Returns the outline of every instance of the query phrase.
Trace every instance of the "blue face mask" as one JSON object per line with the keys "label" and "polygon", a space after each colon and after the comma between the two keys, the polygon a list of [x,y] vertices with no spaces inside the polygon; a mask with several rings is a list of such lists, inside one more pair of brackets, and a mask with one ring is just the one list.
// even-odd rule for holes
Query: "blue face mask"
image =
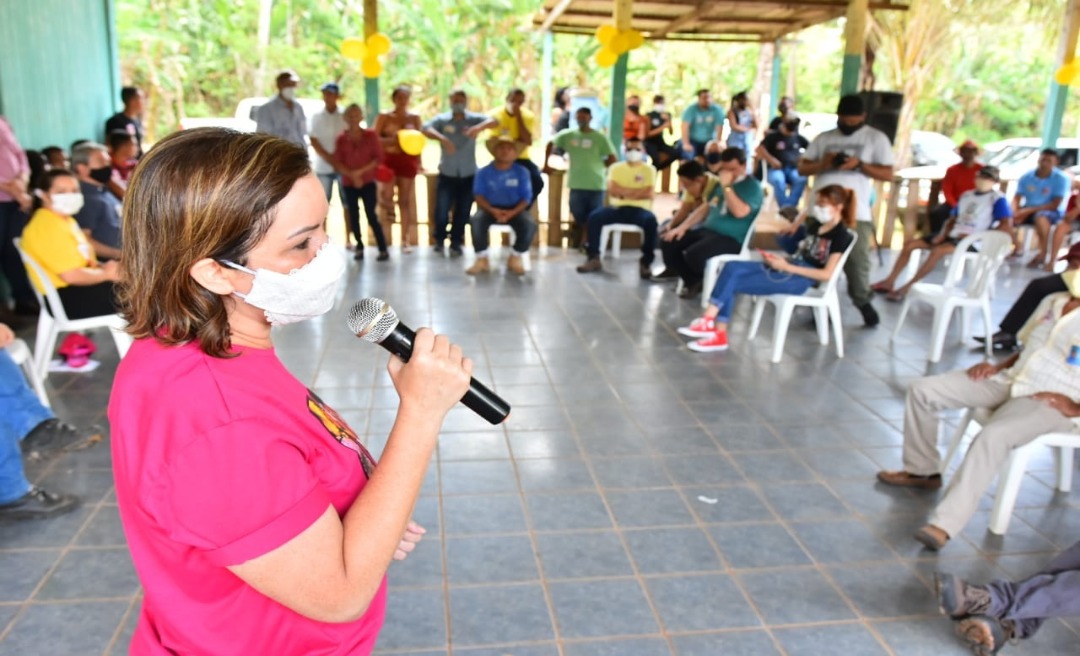
{"label": "blue face mask", "polygon": [[450,107],[453,113],[457,113],[460,114],[465,112],[466,108],[466,103],[451,103]]}

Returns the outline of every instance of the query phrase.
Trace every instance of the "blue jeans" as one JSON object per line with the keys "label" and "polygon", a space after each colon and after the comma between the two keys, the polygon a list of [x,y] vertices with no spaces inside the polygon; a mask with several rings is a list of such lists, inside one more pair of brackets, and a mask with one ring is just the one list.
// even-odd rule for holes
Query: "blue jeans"
{"label": "blue jeans", "polygon": [[657,220],[653,212],[639,207],[627,206],[620,207],[603,207],[596,210],[589,215],[587,224],[588,234],[587,254],[591,257],[599,257],[600,237],[603,227],[611,224],[622,223],[638,226],[644,230],[644,235],[642,241],[642,263],[647,265],[652,263],[655,258],[658,236]]}
{"label": "blue jeans", "polygon": [[786,252],[793,255],[796,251],[800,242],[806,237],[806,230],[805,225],[801,225],[792,235],[776,235],[775,239],[779,247]]}
{"label": "blue jeans", "polygon": [[14,501],[25,494],[31,487],[24,474],[20,441],[40,423],[54,417],[53,413],[43,405],[27,383],[22,372],[5,350],[0,348],[0,504]]}
{"label": "blue jeans", "polygon": [[[465,227],[469,220],[474,200],[473,186],[474,176],[462,177],[453,177],[440,174],[437,180],[437,190],[435,212],[435,246],[441,249],[448,235],[448,225],[451,249],[461,249],[463,243]],[[451,225],[451,210],[453,219]]]}
{"label": "blue jeans", "polygon": [[793,274],[779,272],[768,268],[761,262],[736,261],[725,263],[710,296],[710,302],[719,308],[717,322],[729,323],[732,313],[736,294],[766,295],[779,294],[802,295],[814,284],[809,278]]}
{"label": "blue jeans", "polygon": [[576,226],[586,226],[588,218],[592,212],[602,207],[604,203],[604,192],[591,190],[570,189],[568,202],[570,212]]}
{"label": "blue jeans", "polygon": [[781,208],[798,206],[808,180],[799,174],[795,166],[786,166],[780,169],[769,168],[767,176],[769,184],[773,187],[778,205]]}
{"label": "blue jeans", "polygon": [[[513,229],[515,236],[513,250],[519,255],[528,252],[537,228],[536,224],[531,218],[529,212],[525,209],[511,218],[507,224]],[[489,231],[496,222],[494,217],[482,209],[478,209],[476,213],[471,217],[470,222],[473,243],[476,254],[480,255],[487,252],[489,245]]]}

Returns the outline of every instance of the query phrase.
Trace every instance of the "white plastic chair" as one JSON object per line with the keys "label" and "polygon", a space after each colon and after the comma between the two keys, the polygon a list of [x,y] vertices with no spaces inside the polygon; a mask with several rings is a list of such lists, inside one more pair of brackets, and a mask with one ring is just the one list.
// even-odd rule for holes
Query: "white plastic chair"
{"label": "white plastic chair", "polygon": [[47,407],[51,405],[42,380],[37,371],[33,356],[27,344],[21,339],[16,339],[6,347],[6,351],[12,359],[23,371],[42,404]]}
{"label": "white plastic chair", "polygon": [[[992,333],[990,305],[990,287],[995,275],[1011,248],[1011,241],[1006,233],[993,230],[975,233],[962,239],[956,247],[956,252],[965,254],[974,243],[980,244],[978,253],[973,263],[966,257],[955,257],[951,260],[944,284],[915,283],[903,301],[897,323],[890,339],[895,340],[898,336],[913,300],[921,300],[931,305],[934,312],[929,359],[933,364],[941,360],[945,337],[953,311],[959,307],[962,312],[961,340],[965,337],[969,328],[968,312],[972,309],[980,309],[987,334]],[[986,357],[992,357],[992,343],[987,342],[986,347]],[[967,275],[967,286],[960,286],[966,269]]]}
{"label": "white plastic chair", "polygon": [[26,269],[41,283],[45,291],[41,292],[36,285],[31,285],[41,307],[34,351],[34,365],[39,377],[43,380],[48,377],[49,364],[60,333],[82,331],[97,328],[109,328],[115,343],[119,357],[123,358],[133,341],[125,331],[127,324],[118,314],[112,314],[73,320],[68,319],[57,291],[43,268],[27,253],[22,249],[20,237],[13,240]]}
{"label": "white plastic chair", "polygon": [[[744,238],[740,252],[736,254],[724,254],[711,257],[706,261],[703,279],[701,307],[707,307],[711,291],[719,277],[723,267],[726,263],[736,261],[749,261],[751,252],[750,247],[756,227],[757,217],[751,223]],[[679,283],[680,288],[682,284],[681,277]]]}
{"label": "white plastic chair", "polygon": [[609,239],[612,239],[610,250],[613,258],[618,259],[621,253],[621,241],[624,233],[637,234],[644,238],[644,230],[635,224],[617,223],[602,226],[599,244],[599,250],[602,256],[608,248]]}
{"label": "white plastic chair", "polygon": [[[991,532],[997,535],[1003,535],[1007,532],[1029,459],[1036,449],[1044,447],[1055,448],[1056,490],[1067,493],[1071,490],[1074,462],[1074,450],[1080,447],[1080,433],[1074,432],[1047,433],[1024,445],[1013,450],[999,471],[997,489],[988,527]],[[962,443],[967,429],[972,421],[981,425],[989,421],[993,411],[986,408],[969,408],[963,414],[940,467],[942,474],[946,471]]]}
{"label": "white plastic chair", "polygon": [[844,354],[841,318],[837,285],[845,264],[858,238],[856,234],[852,233],[852,241],[842,255],[830,278],[817,288],[812,288],[802,295],[775,294],[756,297],[748,339],[753,340],[756,336],[767,303],[772,303],[776,308],[774,323],[773,346],[771,363],[780,363],[787,333],[794,308],[798,306],[805,306],[813,308],[819,341],[823,345],[827,345],[829,341],[828,329],[830,321],[833,327],[838,358],[843,358]]}
{"label": "white plastic chair", "polygon": [[[507,224],[493,224],[490,229],[490,232],[500,235],[499,239],[491,239],[490,242],[493,246],[495,244],[502,245],[502,240],[501,235],[505,234],[509,236],[509,241],[512,245],[516,235],[512,227]],[[531,261],[529,251],[520,254],[523,265],[527,271],[531,269]]]}

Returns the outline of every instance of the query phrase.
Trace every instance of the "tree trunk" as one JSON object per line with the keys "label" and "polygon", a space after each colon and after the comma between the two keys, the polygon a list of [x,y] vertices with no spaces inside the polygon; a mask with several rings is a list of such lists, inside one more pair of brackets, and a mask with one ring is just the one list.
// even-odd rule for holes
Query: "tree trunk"
{"label": "tree trunk", "polygon": [[762,100],[763,96],[768,96],[771,92],[773,72],[773,63],[776,53],[775,42],[767,41],[760,44],[755,81],[749,95],[751,106],[755,109],[760,133],[763,125],[767,126],[771,112],[771,106],[776,104],[778,99],[769,97],[767,101],[768,107],[763,106]]}

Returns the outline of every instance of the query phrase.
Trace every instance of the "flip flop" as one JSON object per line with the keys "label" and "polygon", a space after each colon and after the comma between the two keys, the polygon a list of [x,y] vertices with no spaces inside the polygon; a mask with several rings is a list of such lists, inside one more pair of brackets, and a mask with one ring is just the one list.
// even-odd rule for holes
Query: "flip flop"
{"label": "flip flop", "polygon": [[901,302],[904,300],[905,294],[895,291],[890,291],[885,297],[887,301],[894,302]]}
{"label": "flip flop", "polygon": [[883,283],[876,283],[870,286],[870,288],[875,293],[887,294],[892,292],[892,289]]}

